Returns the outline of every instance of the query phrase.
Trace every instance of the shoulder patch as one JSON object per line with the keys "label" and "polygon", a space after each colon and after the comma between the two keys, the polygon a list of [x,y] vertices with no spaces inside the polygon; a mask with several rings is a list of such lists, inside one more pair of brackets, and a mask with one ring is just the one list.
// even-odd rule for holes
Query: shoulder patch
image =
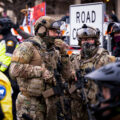
{"label": "shoulder patch", "polygon": [[2,85],[0,85],[0,100],[2,100],[6,95],[6,88]]}
{"label": "shoulder patch", "polygon": [[7,46],[12,46],[10,47],[14,46],[14,42],[12,40],[8,40],[10,41],[7,41]]}

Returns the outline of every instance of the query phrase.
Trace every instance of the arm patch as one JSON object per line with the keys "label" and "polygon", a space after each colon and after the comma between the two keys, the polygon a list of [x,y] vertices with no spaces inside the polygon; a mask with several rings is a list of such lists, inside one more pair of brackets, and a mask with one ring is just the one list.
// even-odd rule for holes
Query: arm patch
{"label": "arm patch", "polygon": [[17,42],[11,39],[12,40],[8,39],[10,40],[6,40],[6,53],[11,53],[12,54],[16,46],[16,44]]}
{"label": "arm patch", "polygon": [[6,88],[2,85],[0,85],[0,100],[2,100],[6,95]]}
{"label": "arm patch", "polygon": [[14,46],[14,42],[11,40],[7,41],[6,47],[7,46],[13,47]]}

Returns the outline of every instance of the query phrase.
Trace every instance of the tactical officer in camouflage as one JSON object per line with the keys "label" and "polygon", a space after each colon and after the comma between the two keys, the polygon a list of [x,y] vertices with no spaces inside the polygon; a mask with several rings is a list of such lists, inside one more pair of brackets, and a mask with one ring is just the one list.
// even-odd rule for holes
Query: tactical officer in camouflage
{"label": "tactical officer in camouflage", "polygon": [[[76,70],[80,70],[80,75],[84,77],[84,75],[102,66],[111,62],[111,59],[110,59],[107,51],[102,48],[99,48],[99,38],[100,34],[98,29],[95,29],[84,24],[82,27],[83,28],[78,29],[77,35],[79,44],[81,48],[80,54],[76,56],[75,55],[72,61],[74,66],[74,67]],[[72,99],[73,97],[71,108],[72,106],[72,112],[73,120],[88,120],[88,111],[86,107],[86,100],[83,100],[83,96],[81,96],[81,92],[82,90],[77,88],[76,86],[76,89],[73,89],[75,85],[74,85],[70,88],[70,92],[72,95]],[[94,85],[92,81],[83,81],[86,82],[82,84],[84,84],[84,90],[87,97],[87,104],[88,102],[91,104],[96,102],[95,96],[97,91],[97,88],[95,84]],[[78,83],[75,80],[74,84]],[[82,85],[77,85],[80,86]]]}
{"label": "tactical officer in camouflage", "polygon": [[49,82],[49,79],[53,78],[53,74],[50,73],[45,67],[43,60],[41,53],[44,51],[43,46],[41,42],[42,41],[40,37],[39,36],[35,36],[26,40],[22,43],[21,43],[19,47],[15,49],[15,50],[12,57],[12,62],[10,66],[10,74],[11,78],[17,81],[20,89],[20,93],[18,95],[16,103],[17,115],[18,120],[22,120],[30,118],[34,120],[44,120],[45,118],[46,107],[44,99],[42,96],[42,93],[45,89],[45,80],[48,80]]}
{"label": "tactical officer in camouflage", "polygon": [[[39,18],[35,25],[35,34],[41,38],[42,38],[42,43],[44,46],[44,52],[41,53],[43,60],[45,63],[45,67],[51,72],[54,77],[49,78],[51,79],[46,79],[44,80],[45,86],[45,92],[44,90],[43,95],[44,97],[46,102],[47,108],[46,120],[58,120],[63,119],[70,120],[68,113],[70,113],[70,109],[66,108],[65,103],[64,105],[65,101],[68,105],[70,103],[70,99],[69,98],[64,92],[65,87],[67,87],[68,82],[72,76],[71,72],[72,72],[71,66],[70,63],[69,56],[67,55],[66,48],[68,48],[68,46],[60,39],[60,27],[57,21],[51,17],[47,16],[42,16],[44,17]],[[56,48],[57,46],[59,49],[58,51]]]}

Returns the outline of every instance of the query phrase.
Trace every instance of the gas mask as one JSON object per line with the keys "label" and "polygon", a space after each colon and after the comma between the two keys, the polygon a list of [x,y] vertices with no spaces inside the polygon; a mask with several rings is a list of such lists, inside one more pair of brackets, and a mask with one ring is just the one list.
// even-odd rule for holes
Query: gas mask
{"label": "gas mask", "polygon": [[86,42],[87,43],[83,43],[81,47],[81,51],[82,57],[88,59],[94,55],[96,51],[96,48],[95,44],[93,44]]}
{"label": "gas mask", "polygon": [[52,47],[53,45],[54,47],[54,42],[56,38],[56,37],[45,36],[44,38],[43,36],[43,41],[44,41],[48,49]]}

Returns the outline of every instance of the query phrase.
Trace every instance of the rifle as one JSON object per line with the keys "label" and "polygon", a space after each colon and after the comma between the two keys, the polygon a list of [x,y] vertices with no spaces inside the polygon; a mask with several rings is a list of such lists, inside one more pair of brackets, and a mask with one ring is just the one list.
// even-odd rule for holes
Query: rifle
{"label": "rifle", "polygon": [[[70,99],[64,97],[64,92],[65,90],[68,94],[68,83],[64,82],[66,83],[62,83],[61,76],[61,74],[60,74],[62,70],[62,62],[61,64],[60,60],[58,60],[57,67],[58,68],[54,70],[54,74],[56,81],[56,86],[59,90],[59,94],[58,94],[60,98],[60,99],[61,100],[56,103],[58,111],[57,110],[58,115],[57,113],[58,120],[72,120],[72,119],[71,115],[69,115],[71,111],[70,107],[70,105],[71,107],[70,102],[71,104]],[[68,111],[69,110],[69,112],[65,112]]]}
{"label": "rifle", "polygon": [[[61,66],[62,66],[60,62],[61,61],[58,61],[57,68],[58,69],[54,69],[54,74],[56,81],[56,86],[53,87],[43,92],[42,94],[44,98],[48,98],[55,95],[59,96],[63,96],[64,94],[64,90],[67,86],[67,85],[62,83],[60,72],[61,70]],[[59,71],[59,72],[58,73],[58,71]]]}
{"label": "rifle", "polygon": [[77,80],[78,80],[76,84],[72,85],[70,89],[69,88],[69,93],[72,94],[75,90],[80,89],[81,91],[81,95],[82,99],[85,103],[87,109],[88,115],[89,120],[93,120],[89,106],[89,100],[88,100],[84,87],[85,89],[85,83],[86,85],[87,81],[84,77],[85,76],[82,76],[81,72],[83,71],[81,70],[77,70],[76,72]]}
{"label": "rifle", "polygon": [[57,69],[54,69],[54,74],[56,81],[56,86],[51,88],[47,90],[42,93],[45,99],[46,98],[47,98],[51,96],[59,96],[60,98],[60,102],[59,100],[56,104],[57,108],[57,119],[60,120],[72,120],[70,116],[65,112],[67,110],[68,112],[68,108],[70,111],[70,101],[65,98],[64,97],[64,92],[65,90],[68,91],[68,84],[66,83],[62,83],[61,76],[60,71],[61,73],[62,68],[62,64],[61,64],[60,60],[58,60],[57,67]]}
{"label": "rifle", "polygon": [[[57,107],[57,114],[58,120],[72,120],[71,116],[69,115],[71,111],[70,106],[71,106],[70,103],[70,99],[65,98],[64,95],[64,90],[68,91],[68,87],[67,83],[64,83],[63,85],[61,78],[61,76],[57,69],[54,70],[54,75],[56,79],[56,87],[58,92],[56,92],[59,97],[60,97],[60,101],[59,101],[56,103]],[[68,111],[69,110],[69,112],[65,112]]]}

